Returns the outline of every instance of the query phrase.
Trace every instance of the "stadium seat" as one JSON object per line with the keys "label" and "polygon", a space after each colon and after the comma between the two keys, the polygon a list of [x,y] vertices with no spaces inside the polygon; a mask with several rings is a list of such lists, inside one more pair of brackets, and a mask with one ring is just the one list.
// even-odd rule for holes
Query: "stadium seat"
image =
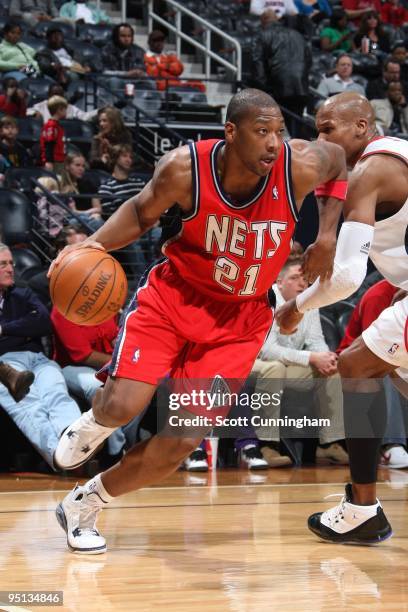
{"label": "stadium seat", "polygon": [[47,44],[46,40],[43,38],[36,37],[29,34],[26,34],[22,36],[21,42],[22,42],[28,45],[33,48],[37,52],[46,48]]}
{"label": "stadium seat", "polygon": [[75,38],[75,28],[72,24],[62,21],[41,21],[35,25],[34,30],[35,34],[40,37],[45,38],[48,30],[56,28],[60,29],[63,33],[64,37],[71,38]]}
{"label": "stadium seat", "polygon": [[25,117],[23,118],[19,118],[17,119],[19,130],[18,138],[24,145],[31,146],[35,143],[39,143],[42,125],[42,120],[33,119],[32,117]]}
{"label": "stadium seat", "polygon": [[108,25],[79,24],[78,24],[77,27],[77,31],[79,40],[85,42],[92,43],[99,47],[103,47],[105,44],[111,40],[112,32],[112,27]]}
{"label": "stadium seat", "polygon": [[94,188],[95,193],[97,192],[100,185],[108,179],[113,177],[110,173],[101,169],[90,169],[85,172],[84,176],[84,180],[90,183]]}
{"label": "stadium seat", "polygon": [[41,272],[45,268],[41,260],[37,254],[28,248],[12,248],[11,250],[13,257],[15,267],[16,279],[22,281],[26,281],[36,274]]}
{"label": "stadium seat", "polygon": [[100,49],[93,44],[76,39],[67,39],[65,41],[68,48],[74,52],[75,59],[81,63],[89,65],[94,72],[101,72],[103,67],[102,64]]}
{"label": "stadium seat", "polygon": [[36,167],[32,168],[8,168],[5,174],[5,187],[8,189],[18,189],[24,191],[32,191],[35,187],[31,179],[36,179],[47,176],[57,180],[57,175],[54,173],[44,168]]}
{"label": "stadium seat", "polygon": [[48,92],[51,82],[49,79],[42,78],[30,79],[29,78],[21,81],[20,83],[21,87],[27,91],[29,95],[28,105],[31,106],[35,104],[48,98]]}
{"label": "stadium seat", "polygon": [[66,144],[72,144],[79,148],[86,156],[90,149],[92,139],[94,135],[94,129],[92,124],[78,119],[67,119],[60,122],[64,129]]}
{"label": "stadium seat", "polygon": [[32,225],[31,204],[30,200],[22,193],[16,190],[9,190],[4,188],[0,188],[0,224],[4,242],[10,246],[20,243],[25,243],[29,242]]}

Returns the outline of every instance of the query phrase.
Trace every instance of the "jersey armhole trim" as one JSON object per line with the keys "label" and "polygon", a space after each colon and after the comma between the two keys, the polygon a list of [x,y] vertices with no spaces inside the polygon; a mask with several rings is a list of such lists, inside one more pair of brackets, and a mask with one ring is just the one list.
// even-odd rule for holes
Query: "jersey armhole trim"
{"label": "jersey armhole trim", "polygon": [[285,149],[285,184],[287,197],[290,207],[295,223],[297,223],[299,219],[296,203],[293,190],[292,178],[291,165],[291,149],[288,143],[284,142],[283,144]]}
{"label": "jersey armhole trim", "polygon": [[183,222],[189,221],[193,219],[197,215],[199,210],[200,192],[199,170],[198,165],[198,158],[195,143],[188,143],[191,159],[192,183],[192,210],[189,214],[181,216]]}

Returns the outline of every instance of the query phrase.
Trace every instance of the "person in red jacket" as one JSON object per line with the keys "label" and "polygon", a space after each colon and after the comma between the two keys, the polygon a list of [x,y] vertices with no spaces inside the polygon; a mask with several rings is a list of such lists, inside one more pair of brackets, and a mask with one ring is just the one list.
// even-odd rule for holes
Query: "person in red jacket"
{"label": "person in red jacket", "polygon": [[382,5],[381,10],[381,17],[383,22],[391,25],[396,28],[400,28],[401,27],[408,22],[408,12],[405,7],[400,4],[400,0],[388,0]]}
{"label": "person in red jacket", "polygon": [[48,101],[48,107],[51,117],[43,126],[41,130],[40,142],[41,160],[42,164],[47,169],[57,173],[61,173],[64,167],[65,155],[64,130],[59,120],[65,119],[68,105],[67,101],[62,96],[52,96]]}
{"label": "person in red jacket", "polygon": [[164,90],[169,86],[188,86],[193,87],[201,91],[205,91],[205,87],[203,83],[195,81],[180,81],[179,79],[185,67],[176,54],[164,52],[165,34],[160,30],[154,30],[149,34],[148,41],[149,50],[145,54],[144,60],[148,76],[155,78],[158,90]]}
{"label": "person in red jacket", "polygon": [[[381,280],[367,290],[355,307],[346,328],[344,336],[336,352],[339,354],[344,350],[370,326],[386,308],[399,299],[401,291],[404,297],[406,293],[394,286],[386,280]],[[406,441],[403,437],[404,427],[403,422],[400,423],[401,404],[399,395],[387,377],[384,381],[385,394],[389,418],[388,427],[381,451],[380,462],[381,467],[398,468],[408,468],[408,454],[404,446]],[[401,432],[396,438],[395,432]]]}
{"label": "person in red jacket", "polygon": [[10,77],[3,80],[3,92],[0,96],[0,111],[7,115],[15,117],[25,117],[27,108],[27,93],[23,88],[19,87],[15,78],[14,77]]}

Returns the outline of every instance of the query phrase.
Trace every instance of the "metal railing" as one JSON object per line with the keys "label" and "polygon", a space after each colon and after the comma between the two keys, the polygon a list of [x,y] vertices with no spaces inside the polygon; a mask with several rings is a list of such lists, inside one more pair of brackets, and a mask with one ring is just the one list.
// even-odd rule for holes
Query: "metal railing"
{"label": "metal railing", "polygon": [[[205,62],[204,72],[207,79],[211,78],[211,62],[212,60],[232,72],[237,81],[241,82],[242,74],[242,52],[240,43],[234,38],[174,0],[167,0],[167,5],[174,10],[175,16],[175,25],[164,19],[154,12],[154,0],[149,0],[148,5],[148,27],[150,32],[153,28],[153,21],[165,27],[176,36],[176,52],[179,57],[181,54],[181,41],[184,40],[204,54],[205,58]],[[188,16],[203,27],[205,43],[204,45],[191,36],[182,31],[182,16]],[[212,45],[212,35],[215,34],[228,42],[234,48],[233,57],[231,62],[226,59],[211,49]]]}

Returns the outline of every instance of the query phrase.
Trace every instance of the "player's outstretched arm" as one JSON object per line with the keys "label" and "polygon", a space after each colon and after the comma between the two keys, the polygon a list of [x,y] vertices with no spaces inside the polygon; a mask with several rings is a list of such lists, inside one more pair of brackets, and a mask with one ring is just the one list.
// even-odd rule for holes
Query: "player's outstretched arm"
{"label": "player's outstretched arm", "polygon": [[328,278],[332,275],[336,240],[336,233],[347,190],[347,172],[345,156],[343,149],[337,145],[323,141],[316,141],[309,143],[294,140],[290,143],[293,151],[293,161],[292,172],[296,199],[300,207],[305,196],[313,190],[318,200],[319,220],[319,230],[315,243],[309,246],[305,253],[304,274],[307,281],[312,282],[319,277],[323,279]]}
{"label": "player's outstretched arm", "polygon": [[277,312],[276,318],[282,333],[293,333],[304,313],[308,310],[322,307],[331,304],[348,297],[358,289],[366,275],[368,255],[374,232],[375,215],[376,205],[379,200],[384,178],[383,159],[374,157],[356,167],[350,177],[348,195],[344,209],[345,221],[342,225],[338,239],[334,262],[334,269],[331,278],[324,281],[319,279],[295,299],[288,302]]}
{"label": "player's outstretched arm", "polygon": [[104,249],[108,251],[122,248],[136,240],[159,221],[161,215],[176,202],[186,213],[191,207],[191,191],[192,187],[191,160],[188,147],[184,146],[170,152],[161,158],[150,181],[138,195],[128,200],[108,219],[104,225],[82,243],[65,247],[51,265],[48,275],[50,275],[54,266],[59,264],[62,257],[69,251],[90,246],[96,248]]}

